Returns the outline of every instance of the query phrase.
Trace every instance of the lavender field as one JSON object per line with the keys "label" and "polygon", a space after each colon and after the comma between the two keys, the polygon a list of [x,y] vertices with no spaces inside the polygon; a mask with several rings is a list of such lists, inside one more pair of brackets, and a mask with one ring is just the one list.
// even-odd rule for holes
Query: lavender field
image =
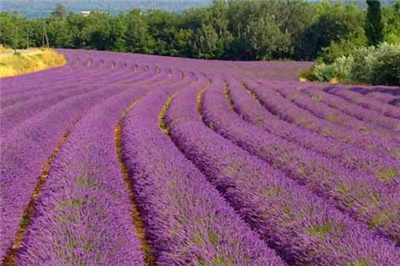
{"label": "lavender field", "polygon": [[290,62],[238,62],[183,59],[134,54],[69,50],[58,50],[69,60],[66,66],[22,76],[2,79],[0,92],[1,176],[0,259],[3,265],[163,265],[257,266],[277,265],[400,266],[400,88],[338,85],[297,81],[300,71],[310,67],[310,63]]}

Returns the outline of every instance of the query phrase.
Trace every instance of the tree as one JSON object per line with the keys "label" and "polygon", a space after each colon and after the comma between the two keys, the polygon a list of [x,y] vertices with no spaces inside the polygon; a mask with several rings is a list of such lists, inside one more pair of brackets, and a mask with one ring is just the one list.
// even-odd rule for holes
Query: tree
{"label": "tree", "polygon": [[111,37],[112,25],[112,18],[108,13],[103,12],[95,11],[97,12],[92,12],[89,16],[84,19],[84,25],[81,31],[80,40],[85,48],[93,49],[98,50],[105,50],[112,45],[111,43],[113,40],[109,37]]}
{"label": "tree", "polygon": [[152,37],[154,46],[153,50],[155,54],[164,55],[169,55],[176,54],[173,47],[174,43],[174,37],[177,31],[180,24],[180,15],[170,12],[158,10],[154,10],[146,14],[146,19],[148,26],[149,33]]}
{"label": "tree", "polygon": [[297,55],[295,53],[297,49],[301,44],[301,37],[307,30],[318,18],[318,14],[317,10],[318,6],[314,3],[307,2],[300,0],[291,0],[289,1],[280,1],[281,7],[280,11],[274,16],[276,17],[275,21],[278,21],[282,32],[290,35],[290,43],[289,47],[287,47],[285,52],[280,52],[280,57],[289,58],[293,58]]}
{"label": "tree", "polygon": [[145,17],[138,8],[131,11],[125,15],[125,22],[127,29],[124,38],[125,39],[126,51],[130,52],[139,53],[145,53],[150,51],[145,48],[150,48],[148,42],[147,44],[147,39],[149,35],[148,32],[148,26]]}
{"label": "tree", "polygon": [[55,8],[51,14],[51,18],[60,19],[65,19],[67,17],[68,13],[68,11],[65,5],[61,3],[58,3]]}
{"label": "tree", "polygon": [[125,24],[122,16],[118,16],[116,17],[112,17],[110,21],[110,29],[107,42],[106,50],[110,51],[114,51],[123,52],[126,50],[126,44],[124,36],[126,35],[126,24]]}
{"label": "tree", "polygon": [[342,40],[350,39],[363,39],[365,36],[364,29],[360,22],[365,19],[363,12],[354,5],[345,5],[342,3],[337,3],[333,4],[326,2],[322,2],[319,6],[320,9],[318,17],[304,32],[300,37],[299,43],[295,51],[295,59],[312,60],[319,56],[323,51],[324,48],[329,46],[333,43],[338,43]]}
{"label": "tree", "polygon": [[[49,18],[29,19],[12,12],[0,14],[0,43],[12,47],[26,47],[28,34],[31,45],[38,46],[42,45],[43,27],[45,23],[50,44],[55,47],[106,50],[214,59],[241,60],[295,59],[300,60],[313,60],[318,57],[326,63],[331,63],[338,57],[349,54],[356,48],[378,43],[383,40],[389,43],[400,43],[400,0],[396,0],[397,4],[380,9],[378,0],[369,1],[368,20],[366,11],[354,5],[343,4],[348,0],[311,1],[299,0],[212,0],[212,4],[206,7],[189,9],[179,13],[157,10],[143,12],[136,10],[115,16],[102,12],[94,12],[86,17],[71,12],[67,13],[67,9],[62,3],[57,5]],[[367,30],[372,39],[369,43],[365,34]]]}
{"label": "tree", "polygon": [[0,13],[0,43],[5,46],[21,49],[19,48],[25,48],[27,45],[27,41],[26,34],[27,30],[30,25],[29,20],[22,16],[17,15],[17,16],[13,13]]}
{"label": "tree", "polygon": [[382,14],[384,23],[384,41],[389,43],[396,44],[400,44],[400,0],[398,0],[395,4],[386,8],[382,10]]}
{"label": "tree", "polygon": [[218,35],[214,28],[210,25],[202,25],[202,26],[197,32],[196,37],[195,56],[199,58],[203,58],[207,59],[216,58],[218,55]]}
{"label": "tree", "polygon": [[86,32],[83,31],[85,27],[87,19],[87,18],[79,14],[76,14],[72,12],[68,14],[67,19],[66,19],[69,26],[69,30],[72,37],[72,47],[75,48],[86,48],[87,46],[88,38]]}
{"label": "tree", "polygon": [[0,30],[0,42],[2,45],[6,45],[11,46],[13,43],[14,31],[15,27],[15,23],[12,16],[8,13],[1,13],[0,16],[1,25]]}
{"label": "tree", "polygon": [[59,48],[73,48],[73,37],[70,31],[69,25],[67,21],[68,20],[54,20],[49,23],[47,30],[48,36],[51,46]]}
{"label": "tree", "polygon": [[188,57],[192,57],[192,53],[193,39],[194,33],[192,30],[188,29],[179,29],[181,30],[175,32],[173,49],[173,53],[170,55],[177,56]]}
{"label": "tree", "polygon": [[371,45],[375,46],[382,42],[384,37],[384,25],[382,19],[380,0],[367,0],[368,8],[367,15],[365,23],[365,29],[366,35],[368,39],[368,44]]}
{"label": "tree", "polygon": [[248,31],[245,38],[249,40],[249,45],[251,48],[254,55],[253,58],[259,60],[268,60],[273,59],[273,55],[278,55],[282,52],[285,52],[289,47],[290,42],[290,38],[289,34],[281,32],[278,24],[273,17],[267,17],[251,21],[247,27]]}

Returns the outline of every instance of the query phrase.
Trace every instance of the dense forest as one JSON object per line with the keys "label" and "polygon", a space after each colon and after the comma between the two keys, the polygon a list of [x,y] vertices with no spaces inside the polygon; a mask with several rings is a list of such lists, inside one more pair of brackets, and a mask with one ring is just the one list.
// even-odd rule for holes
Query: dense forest
{"label": "dense forest", "polygon": [[[263,1],[253,0],[215,0],[210,6],[191,9],[178,13],[159,10],[151,10],[144,12],[137,9],[114,16],[104,12],[94,12],[86,17],[68,11],[61,3],[48,18],[28,19],[15,12],[1,14],[0,42],[6,46],[22,48],[29,46],[42,46],[45,32],[47,33],[49,46],[59,48],[78,48],[163,55],[209,59],[242,60],[264,60],[279,59],[312,60],[319,58],[326,62],[331,62],[339,56],[349,54],[353,49],[369,45],[365,24],[368,10],[339,2],[331,3],[327,1],[318,3],[299,0],[267,0]],[[394,4],[382,8],[382,41],[400,44],[400,0]]]}
{"label": "dense forest", "polygon": [[[141,9],[143,12],[151,9],[160,9],[173,12],[180,13],[184,10],[191,8],[197,8],[207,6],[211,4],[213,0],[83,0],[34,0],[34,4],[31,0],[1,0],[0,5],[0,9],[4,12],[10,12],[17,10],[26,17],[31,18],[37,18],[49,16],[57,3],[61,3],[67,7],[69,11],[76,13],[84,10],[99,11],[105,11],[113,15],[117,15],[123,12],[128,12],[133,9]],[[367,8],[367,3],[363,0],[339,0],[346,4],[353,4],[361,8]],[[397,0],[380,0],[382,6],[392,5]],[[311,2],[329,1],[333,2],[338,0],[305,0]]]}

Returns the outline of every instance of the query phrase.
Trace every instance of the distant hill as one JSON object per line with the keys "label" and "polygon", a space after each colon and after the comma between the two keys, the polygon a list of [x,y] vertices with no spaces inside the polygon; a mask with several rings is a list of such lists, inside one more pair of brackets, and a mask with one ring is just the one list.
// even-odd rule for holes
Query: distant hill
{"label": "distant hill", "polygon": [[106,11],[113,15],[131,10],[137,8],[144,10],[153,9],[161,9],[176,12],[181,12],[186,9],[196,7],[202,7],[211,4],[212,0],[1,0],[0,5],[1,12],[11,12],[16,10],[25,16],[30,18],[45,17],[51,13],[57,3],[62,3],[67,6],[68,10],[77,13],[85,10],[94,11],[92,10]]}
{"label": "distant hill", "polygon": [[[97,10],[102,11],[106,11],[113,15],[124,12],[137,8],[144,10],[155,9],[161,9],[174,12],[181,12],[186,9],[190,8],[207,6],[212,3],[212,0],[1,0],[0,7],[1,12],[11,12],[16,10],[25,16],[30,18],[45,17],[51,13],[57,3],[64,3],[68,8],[68,10],[77,13],[86,10],[92,11]],[[343,2],[355,4],[362,8],[366,7],[366,0],[345,0]],[[384,6],[392,4],[396,2],[396,0],[381,0],[381,2]],[[311,2],[318,2],[321,0],[307,0]]]}

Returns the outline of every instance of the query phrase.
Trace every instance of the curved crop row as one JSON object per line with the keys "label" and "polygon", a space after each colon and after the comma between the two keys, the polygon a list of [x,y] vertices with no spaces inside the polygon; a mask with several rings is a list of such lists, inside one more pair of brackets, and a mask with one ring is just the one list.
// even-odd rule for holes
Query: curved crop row
{"label": "curved crop row", "polygon": [[83,70],[73,64],[70,60],[66,65],[37,72],[30,73],[20,76],[9,77],[2,79],[2,86],[4,86],[4,91],[16,91],[20,88],[19,85],[20,82],[29,82],[33,86],[41,83],[42,82],[47,82],[47,83],[51,80],[55,81],[62,82],[63,78],[61,77],[80,73],[78,72]]}
{"label": "curved crop row", "polygon": [[6,77],[8,78],[2,78],[2,85],[5,89],[5,91],[12,90],[18,90],[20,81],[26,82],[31,81],[35,83],[35,81],[46,81],[50,78],[57,78],[57,80],[61,81],[61,75],[68,73],[75,73],[79,70],[68,62],[66,65],[37,72],[28,73],[20,76]]}
{"label": "curved crop row", "polygon": [[273,165],[291,178],[307,185],[310,190],[325,197],[330,202],[368,224],[370,228],[400,243],[400,221],[395,218],[398,206],[394,203],[400,201],[400,195],[397,188],[392,185],[386,186],[385,181],[395,184],[393,180],[383,180],[354,170],[350,170],[333,160],[289,142],[284,139],[263,130],[242,120],[229,106],[223,94],[224,83],[220,80],[205,93],[204,98],[202,112],[205,123],[218,133],[235,143],[246,150]]}
{"label": "curved crop row", "polygon": [[247,81],[246,85],[250,91],[254,93],[261,103],[271,112],[279,117],[279,118],[303,128],[306,130],[317,133],[320,135],[340,140],[345,143],[357,146],[367,151],[371,151],[384,156],[388,156],[396,160],[400,160],[400,150],[386,141],[381,139],[376,142],[365,134],[350,129],[344,130],[335,126],[329,122],[314,116],[307,111],[296,106],[276,92],[272,90],[265,89],[260,86]]}
{"label": "curved crop row", "polygon": [[88,85],[72,82],[72,85],[64,91],[59,88],[54,88],[50,91],[46,93],[41,97],[32,98],[26,101],[19,102],[8,107],[2,110],[1,111],[2,118],[0,122],[1,124],[1,133],[6,134],[12,130],[17,125],[26,119],[33,116],[50,107],[69,98],[104,88],[112,85],[121,87],[120,83],[129,81],[129,87],[133,84],[138,83],[151,78],[155,74],[147,73],[135,76],[130,73],[121,73],[123,74],[108,76],[104,79],[100,79],[94,84]]}
{"label": "curved crop row", "polygon": [[354,169],[362,173],[375,176],[379,179],[395,179],[396,176],[392,177],[388,174],[393,173],[400,172],[398,162],[386,156],[380,156],[371,152],[364,150],[350,144],[347,144],[339,140],[320,135],[306,130],[300,127],[281,119],[264,108],[255,96],[245,90],[245,88],[237,81],[233,80],[229,80],[229,89],[225,91],[227,97],[234,110],[245,120],[265,130],[297,144],[303,147],[317,152],[329,158],[335,159],[342,164]]}
{"label": "curved crop row", "polygon": [[[61,94],[70,92],[74,90],[86,89],[91,88],[100,88],[110,83],[117,84],[120,82],[128,80],[131,82],[138,82],[152,77],[152,75],[156,75],[154,72],[153,74],[146,72],[134,73],[123,71],[109,73],[105,72],[100,72],[99,76],[95,76],[89,75],[85,77],[86,80],[78,81],[80,80],[69,80],[63,84],[57,86],[53,86],[46,88],[38,90],[25,92],[18,95],[4,96],[1,100],[2,108],[1,113],[9,112],[10,107],[16,108],[19,106],[24,106],[24,104],[28,104],[42,99],[47,97],[51,99],[50,97],[56,97]],[[97,82],[92,82],[94,81],[89,78],[95,78]]]}
{"label": "curved crop row", "polygon": [[175,265],[212,266],[303,265],[328,266],[400,266],[400,111],[395,105],[398,89],[386,87],[360,87],[292,81],[286,79],[302,64],[279,62],[235,62],[200,60],[98,51],[60,50],[69,61],[65,66],[27,75],[2,79],[0,93],[0,158],[0,264],[7,266],[24,265],[121,265],[170,266]]}
{"label": "curved crop row", "polygon": [[[57,86],[65,83],[65,79],[70,80],[79,80],[88,75],[95,75],[100,72],[106,73],[110,73],[114,72],[107,69],[101,69],[95,68],[87,69],[83,69],[76,67],[71,67],[69,64],[61,68],[68,68],[59,73],[48,74],[42,77],[40,75],[35,79],[33,80],[24,76],[19,77],[20,81],[16,83],[6,80],[4,88],[4,93],[7,95],[17,94],[37,88],[42,89],[41,83],[46,87],[50,85]],[[20,83],[27,84],[21,90]],[[42,72],[36,73],[38,74]]]}
{"label": "curved crop row", "polygon": [[[35,90],[31,91],[19,91],[19,93],[15,93],[8,95],[2,94],[2,99],[0,99],[1,110],[2,109],[22,101],[26,101],[34,97],[39,97],[52,92],[57,93],[60,91],[65,91],[76,88],[79,86],[89,86],[94,84],[93,79],[97,82],[107,80],[119,75],[114,72],[105,71],[107,72],[98,71],[92,72],[94,73],[89,72],[81,71],[82,77],[78,78],[65,78],[65,83],[53,84],[50,86],[41,86],[40,89]],[[118,71],[121,73],[129,73],[136,76],[144,75],[144,72]],[[21,86],[25,86],[26,83],[21,83]]]}
{"label": "curved crop row", "polygon": [[367,97],[355,92],[338,87],[334,87],[327,90],[328,93],[336,95],[354,104],[360,105],[362,107],[368,109],[377,111],[389,117],[400,119],[400,110],[393,106],[381,103],[377,100]]}
{"label": "curved crop row", "polygon": [[361,120],[367,121],[372,124],[376,125],[376,126],[385,128],[389,130],[400,132],[400,120],[395,119],[385,116],[380,113],[373,110],[369,110],[361,107],[357,105],[349,103],[349,102],[341,98],[331,94],[326,93],[322,90],[317,90],[313,88],[309,88],[303,91],[310,96],[313,100],[325,103],[327,105],[340,110]]}
{"label": "curved crop row", "polygon": [[114,139],[114,129],[124,108],[136,99],[143,95],[144,89],[135,88],[113,97],[89,110],[85,117],[76,124],[67,141],[53,163],[46,182],[37,202],[31,225],[23,243],[23,247],[19,252],[16,265],[55,265],[62,264],[73,265],[140,265],[144,263],[132,225],[131,206],[120,169]]}
{"label": "curved crop row", "polygon": [[213,188],[207,182],[205,178],[191,163],[184,158],[170,140],[162,133],[158,123],[158,114],[161,110],[170,90],[164,89],[146,98],[136,106],[127,116],[123,124],[122,139],[124,159],[126,163],[145,223],[148,234],[155,252],[156,260],[159,265],[284,265],[279,258],[260,241],[240,220]]}
{"label": "curved crop row", "polygon": [[[1,170],[1,207],[2,218],[0,232],[1,239],[0,258],[3,259],[15,236],[24,211],[29,203],[33,190],[41,173],[41,169],[51,154],[53,149],[62,137],[89,107],[99,101],[116,93],[116,90],[108,90],[106,89],[93,92],[83,96],[78,96],[56,105],[42,113],[29,119],[14,129],[8,136],[1,139],[1,155],[3,166]],[[53,125],[57,122],[57,128]]]}
{"label": "curved crop row", "polygon": [[317,100],[309,98],[308,96],[299,91],[294,88],[288,87],[284,84],[267,87],[279,93],[294,104],[299,107],[309,112],[313,115],[329,122],[344,130],[349,129],[365,134],[374,142],[379,143],[382,138],[388,141],[389,145],[399,145],[399,138],[393,130],[386,130],[365,121],[363,121],[346,114],[340,110],[333,108]]}
{"label": "curved crop row", "polygon": [[[92,74],[100,72],[106,73],[111,72],[115,72],[117,71],[112,71],[108,68],[98,68],[78,67],[73,65],[70,63],[65,66],[59,68],[55,68],[48,70],[42,71],[37,73],[31,74],[15,77],[7,78],[2,81],[2,94],[7,95],[18,94],[22,92],[32,91],[46,87],[52,87],[60,85],[65,84],[65,80],[71,80],[78,79],[83,76]],[[25,86],[21,87],[21,83],[26,84]]]}
{"label": "curved crop row", "polygon": [[[120,88],[118,85],[97,90],[87,94],[74,97],[53,106],[25,121],[16,127],[6,136],[1,138],[1,156],[3,165],[0,178],[1,198],[1,206],[2,220],[0,226],[0,237],[2,240],[0,244],[0,258],[2,261],[10,247],[17,232],[24,211],[27,207],[41,171],[42,167],[50,156],[59,139],[69,130],[90,107],[98,102],[123,92],[127,88]],[[24,168],[19,166],[24,164]]]}
{"label": "curved crop row", "polygon": [[388,104],[392,104],[394,102],[399,99],[398,96],[392,95],[387,93],[379,92],[371,92],[366,95],[366,96],[380,101],[381,102]]}
{"label": "curved crop row", "polygon": [[[394,246],[380,239],[373,237],[365,227],[354,222],[346,216],[335,210],[304,188],[299,186],[270,166],[232,144],[206,127],[197,119],[191,119],[197,115],[195,105],[196,90],[185,93],[179,94],[172,102],[166,118],[167,124],[170,128],[172,138],[181,151],[201,169],[227,200],[261,236],[269,245],[279,251],[280,255],[291,265],[395,265],[400,263],[399,253]],[[169,123],[176,118],[180,119],[181,123]],[[186,119],[180,118],[182,114]]]}
{"label": "curved crop row", "polygon": [[[0,131],[3,137],[13,130],[19,124],[29,118],[39,114],[41,112],[46,110],[59,103],[69,99],[78,97],[80,95],[90,94],[102,89],[107,88],[110,90],[114,90],[114,88],[120,86],[117,82],[116,85],[111,85],[112,83],[109,79],[101,82],[100,81],[93,86],[78,87],[79,92],[73,91],[69,91],[65,93],[51,93],[46,95],[42,97],[32,99],[26,102],[22,102],[18,104],[11,106],[6,109],[1,111],[2,118],[0,122]],[[115,81],[128,81],[133,85],[136,81],[132,75],[128,73],[115,78]],[[141,80],[145,80],[149,77],[143,76]]]}

